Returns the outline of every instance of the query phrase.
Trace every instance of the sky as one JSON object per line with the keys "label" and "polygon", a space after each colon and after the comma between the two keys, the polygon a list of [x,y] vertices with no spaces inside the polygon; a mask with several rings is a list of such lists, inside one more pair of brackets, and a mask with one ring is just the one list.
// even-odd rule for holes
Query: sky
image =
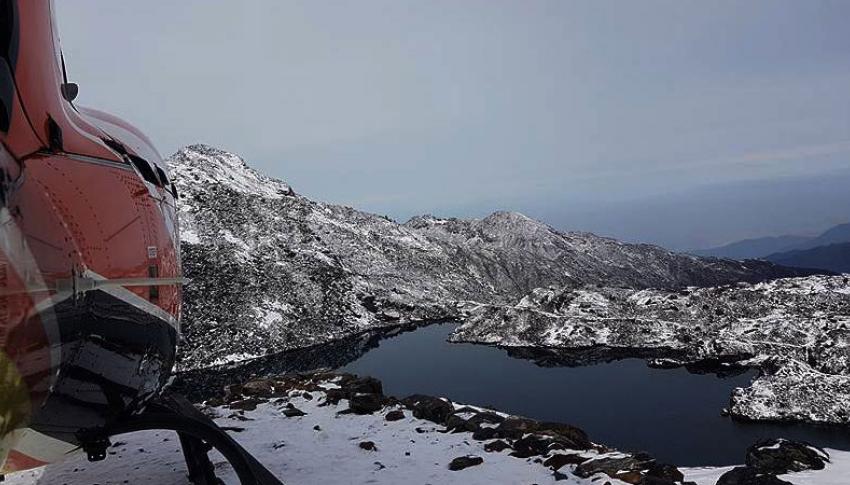
{"label": "sky", "polygon": [[206,143],[240,154],[256,169],[289,182],[299,193],[404,220],[417,214],[479,218],[495,210],[516,210],[541,219],[559,229],[591,231],[632,241],[654,242],[676,249],[708,247],[744,238],[780,234],[813,234],[850,218],[850,136],[850,2],[811,0],[714,1],[650,0],[640,2],[556,0],[395,0],[377,1],[199,0],[128,2],[56,1],[58,23],[70,80],[80,84],[79,104],[108,111],[127,119],[148,133],[165,156],[191,143]]}

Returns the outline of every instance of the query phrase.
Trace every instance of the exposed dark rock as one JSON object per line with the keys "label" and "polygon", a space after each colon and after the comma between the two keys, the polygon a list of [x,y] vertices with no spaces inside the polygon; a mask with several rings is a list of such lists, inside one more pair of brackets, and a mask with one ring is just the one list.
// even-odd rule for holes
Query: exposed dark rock
{"label": "exposed dark rock", "polygon": [[405,418],[404,412],[400,410],[392,410],[385,415],[385,420],[388,421],[392,422],[393,421],[397,421]]}
{"label": "exposed dark rock", "polygon": [[469,422],[479,427],[482,423],[498,424],[504,421],[506,418],[494,412],[486,411],[478,412],[473,416],[469,420]]}
{"label": "exposed dark rock", "polygon": [[304,416],[307,414],[306,413],[294,407],[287,407],[282,410],[282,412],[285,416],[290,417],[295,417]]}
{"label": "exposed dark rock", "polygon": [[350,397],[349,393],[342,389],[337,388],[327,389],[325,397],[325,402],[335,405],[339,403],[340,400],[347,399]]}
{"label": "exposed dark rock", "polygon": [[548,453],[553,442],[551,438],[534,434],[532,434],[516,440],[515,439],[512,446],[515,451],[510,455],[521,458],[528,458],[534,456],[541,456]]}
{"label": "exposed dark rock", "polygon": [[517,417],[510,417],[501,422],[494,430],[494,437],[503,438],[514,439],[514,440],[522,438],[524,434],[537,430],[539,425],[537,422],[529,419]]}
{"label": "exposed dark rock", "polygon": [[454,412],[454,408],[450,401],[439,398],[417,394],[402,399],[402,403],[412,409],[414,417],[431,421],[438,424],[444,424],[451,413]]}
{"label": "exposed dark rock", "polygon": [[484,445],[484,450],[488,452],[500,452],[506,449],[510,449],[510,445],[505,442],[501,440],[495,440]]}
{"label": "exposed dark rock", "polygon": [[455,412],[447,417],[445,424],[446,428],[450,431],[457,432],[473,432],[478,429],[478,427],[461,416],[461,413]]}
{"label": "exposed dark rock", "polygon": [[554,453],[544,461],[544,465],[553,469],[554,470],[560,470],[563,466],[571,464],[579,464],[588,459],[575,454]]}
{"label": "exposed dark rock", "polygon": [[623,457],[605,457],[588,460],[578,465],[574,472],[578,477],[587,478],[597,473],[603,473],[613,478],[621,479],[627,481],[624,477],[625,473],[634,471],[639,472],[649,467],[654,461],[650,456],[638,453],[634,455]]}
{"label": "exposed dark rock", "polygon": [[497,432],[495,428],[487,427],[480,427],[473,432],[472,438],[479,441],[484,441],[492,439],[497,437]]}
{"label": "exposed dark rock", "polygon": [[371,414],[382,409],[383,407],[383,396],[376,394],[369,393],[367,394],[356,394],[352,396],[349,401],[349,411],[358,414]]}
{"label": "exposed dark rock", "polygon": [[796,442],[783,439],[770,439],[759,442],[748,448],[745,461],[746,465],[762,472],[778,475],[790,472],[797,472],[807,470],[822,470],[830,456],[823,450],[812,446],[807,443]]}
{"label": "exposed dark rock", "polygon": [[[684,475],[678,468],[672,465],[654,462],[649,465],[646,474],[647,478],[650,478],[656,481],[676,482],[680,482],[684,480]],[[649,485],[649,482],[645,481],[646,484]]]}
{"label": "exposed dark rock", "polygon": [[359,443],[359,447],[364,450],[369,451],[377,451],[377,448],[374,442],[370,441],[364,441]]}
{"label": "exposed dark rock", "polygon": [[483,458],[475,456],[466,456],[453,459],[448,466],[449,470],[456,471],[463,470],[463,469],[482,464],[484,462]]}
{"label": "exposed dark rock", "polygon": [[567,424],[550,422],[543,422],[539,424],[537,431],[543,433],[553,434],[559,438],[558,441],[563,444],[568,448],[575,449],[584,449],[591,448],[592,444],[587,435],[584,431],[576,427]]}
{"label": "exposed dark rock", "polygon": [[792,485],[791,483],[778,478],[774,475],[765,473],[751,467],[737,467],[722,475],[718,480],[717,485]]}
{"label": "exposed dark rock", "polygon": [[345,390],[353,394],[360,394],[358,393],[383,395],[383,389],[381,381],[372,377],[358,377],[343,384]]}
{"label": "exposed dark rock", "polygon": [[261,379],[246,383],[241,386],[241,393],[250,396],[250,395],[268,397],[272,395],[274,387],[272,379]]}

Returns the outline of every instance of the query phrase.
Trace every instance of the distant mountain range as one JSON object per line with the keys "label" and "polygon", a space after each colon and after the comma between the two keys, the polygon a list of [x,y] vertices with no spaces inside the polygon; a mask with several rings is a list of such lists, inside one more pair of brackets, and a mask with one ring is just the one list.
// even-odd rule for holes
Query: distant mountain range
{"label": "distant mountain range", "polygon": [[759,259],[778,252],[787,251],[812,240],[812,237],[788,235],[783,235],[742,240],[718,247],[690,251],[691,253],[699,256],[716,257],[740,260],[749,259]]}
{"label": "distant mountain range", "polygon": [[821,269],[841,273],[850,273],[850,242],[841,243],[815,247],[815,248],[777,253],[767,256],[766,260],[785,266],[802,268]]}
{"label": "distant mountain range", "polygon": [[810,237],[789,235],[748,239],[714,248],[690,251],[692,254],[740,260],[749,259],[762,259],[788,266],[822,269],[838,272],[850,272],[850,223],[834,226],[820,235]]}

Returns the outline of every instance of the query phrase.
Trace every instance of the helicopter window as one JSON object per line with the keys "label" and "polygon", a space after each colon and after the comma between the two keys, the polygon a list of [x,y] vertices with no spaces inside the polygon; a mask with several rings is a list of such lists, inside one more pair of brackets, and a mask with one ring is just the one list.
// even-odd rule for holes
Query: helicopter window
{"label": "helicopter window", "polygon": [[0,131],[7,132],[11,121],[11,114],[15,92],[14,70],[16,66],[18,54],[18,46],[19,28],[17,20],[17,8],[15,2],[5,2],[0,2]]}
{"label": "helicopter window", "polygon": [[156,171],[159,178],[162,182],[164,188],[169,189],[174,198],[176,199],[178,198],[176,186],[168,179],[167,175],[164,170],[162,170],[159,166],[155,166]]}
{"label": "helicopter window", "polygon": [[7,132],[9,129],[11,121],[11,115],[15,90],[14,80],[7,64],[5,60],[0,60],[0,131]]}
{"label": "helicopter window", "polygon": [[158,186],[162,186],[162,182],[157,178],[155,173],[150,164],[144,159],[135,155],[129,154],[127,155],[145,180],[153,184]]}
{"label": "helicopter window", "polygon": [[166,174],[159,166],[155,166],[155,169],[160,181],[161,181],[163,186],[167,187],[170,183],[168,178]]}

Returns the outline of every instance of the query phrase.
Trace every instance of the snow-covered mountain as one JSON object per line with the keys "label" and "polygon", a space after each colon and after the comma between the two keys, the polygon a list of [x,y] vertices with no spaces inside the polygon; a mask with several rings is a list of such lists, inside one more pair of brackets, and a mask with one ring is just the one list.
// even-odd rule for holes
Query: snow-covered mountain
{"label": "snow-covered mountain", "polygon": [[459,317],[462,305],[471,302],[492,304],[513,302],[535,288],[556,285],[594,284],[635,288],[701,286],[795,275],[799,272],[760,261],[737,262],[678,254],[654,246],[627,244],[585,233],[563,233],[518,213],[498,212],[479,220],[442,219],[429,216],[417,217],[404,224],[351,208],[314,201],[294,192],[288,184],[259,174],[236,155],[202,144],[184,148],[168,160],[179,195],[179,208],[185,273],[192,280],[186,289],[182,368],[191,368],[238,360],[329,341],[368,329],[413,321]]}
{"label": "snow-covered mountain", "polygon": [[577,355],[578,363],[586,363],[584,350],[593,349],[592,357],[605,360],[609,355],[655,357],[659,365],[689,365],[716,370],[731,366],[757,367],[763,372],[749,388],[736,390],[732,395],[730,411],[733,415],[748,419],[792,420],[850,424],[850,275],[779,279],[752,285],[746,283],[706,288],[687,288],[676,291],[589,287],[576,285],[559,288],[538,288],[514,305],[489,305],[477,307],[452,336],[452,340],[515,347],[562,350],[565,360]]}

